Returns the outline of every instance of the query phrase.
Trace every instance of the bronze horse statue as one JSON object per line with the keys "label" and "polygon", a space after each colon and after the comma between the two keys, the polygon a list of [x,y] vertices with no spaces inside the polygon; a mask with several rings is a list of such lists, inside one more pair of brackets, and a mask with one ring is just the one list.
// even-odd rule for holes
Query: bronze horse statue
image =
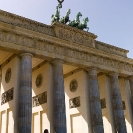
{"label": "bronze horse statue", "polygon": [[51,17],[52,19],[52,23],[55,22],[59,22],[60,18],[60,15],[59,8],[60,7],[56,6],[56,12],[54,16],[54,13]]}
{"label": "bronze horse statue", "polygon": [[78,26],[80,22],[80,17],[83,15],[79,12],[76,16],[76,18],[68,24],[69,26],[76,27]]}
{"label": "bronze horse statue", "polygon": [[78,24],[77,28],[83,30],[83,29],[87,29],[88,32],[89,28],[87,26],[88,21],[89,21],[88,17],[87,17],[83,19],[82,23]]}
{"label": "bronze horse statue", "polygon": [[70,9],[69,8],[65,16],[62,18],[60,20],[61,23],[65,24],[70,21],[69,18],[70,13],[71,13]]}

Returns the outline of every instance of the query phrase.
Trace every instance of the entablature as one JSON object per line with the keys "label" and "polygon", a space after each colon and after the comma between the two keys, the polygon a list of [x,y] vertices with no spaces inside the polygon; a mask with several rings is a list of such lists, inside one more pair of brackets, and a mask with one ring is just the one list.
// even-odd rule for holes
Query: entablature
{"label": "entablature", "polygon": [[[97,36],[91,33],[83,31],[73,28],[69,26],[58,23],[55,23],[51,26],[54,30],[55,35],[54,36],[34,31],[35,30],[30,30],[23,27],[16,26],[9,23],[6,23],[1,21],[0,24],[0,48],[7,50],[7,49],[12,51],[16,53],[28,52],[33,54],[35,56],[39,56],[51,58],[58,58],[63,60],[63,61],[71,63],[83,67],[96,66],[100,68],[100,69],[104,69],[129,74],[127,75],[133,74],[133,60],[125,57],[124,55],[120,56],[119,55],[96,48],[97,44],[95,40]],[[117,49],[120,50],[126,53],[128,51],[121,49]],[[114,48],[115,49],[114,45],[113,47],[108,45],[108,47]],[[81,39],[83,41],[78,41]],[[70,35],[68,37],[67,34],[68,34]],[[60,31],[61,29],[61,33],[59,33]],[[102,46],[104,46],[103,43]]]}
{"label": "entablature", "polygon": [[86,32],[60,23],[56,23],[51,26],[44,24],[41,23],[30,19],[28,19],[24,17],[13,14],[2,10],[0,10],[0,21],[6,23],[16,26],[26,29],[30,30],[44,34],[52,36],[55,36],[68,41],[78,43],[82,45],[89,46],[87,47],[92,47],[105,52],[115,54],[120,56],[127,57],[127,53],[130,51],[120,48],[95,40],[97,37],[97,36],[89,32]]}

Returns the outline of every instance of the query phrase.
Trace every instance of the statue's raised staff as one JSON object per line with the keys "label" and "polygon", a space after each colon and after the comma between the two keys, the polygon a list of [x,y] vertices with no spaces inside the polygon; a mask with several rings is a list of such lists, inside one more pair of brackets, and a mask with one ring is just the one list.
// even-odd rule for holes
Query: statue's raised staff
{"label": "statue's raised staff", "polygon": [[70,21],[69,18],[70,12],[71,14],[71,12],[69,8],[66,14],[63,18],[60,19],[60,22],[65,24]]}
{"label": "statue's raised staff", "polygon": [[83,19],[82,23],[78,24],[77,28],[83,30],[83,29],[87,29],[88,32],[89,28],[88,29],[87,24],[89,21],[88,17],[87,17]]}
{"label": "statue's raised staff", "polygon": [[51,19],[52,17],[52,23],[55,22],[59,22],[60,18],[60,13],[59,8],[60,7],[56,6],[56,11],[55,15],[52,15]]}
{"label": "statue's raised staff", "polygon": [[79,12],[76,16],[76,18],[68,24],[69,26],[76,27],[80,24],[80,17],[83,15]]}

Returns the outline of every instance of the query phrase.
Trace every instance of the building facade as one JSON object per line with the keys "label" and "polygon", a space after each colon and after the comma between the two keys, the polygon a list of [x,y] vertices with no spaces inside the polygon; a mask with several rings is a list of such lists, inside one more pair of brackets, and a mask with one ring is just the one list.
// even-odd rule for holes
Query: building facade
{"label": "building facade", "polygon": [[1,69],[0,74],[0,80],[1,84],[0,89],[0,133],[43,133],[44,129],[48,129],[50,133],[127,133],[133,133],[133,59],[127,58],[128,50],[122,49],[96,40],[97,36],[93,33],[87,32],[59,23],[54,23],[50,26],[0,10],[0,65]]}

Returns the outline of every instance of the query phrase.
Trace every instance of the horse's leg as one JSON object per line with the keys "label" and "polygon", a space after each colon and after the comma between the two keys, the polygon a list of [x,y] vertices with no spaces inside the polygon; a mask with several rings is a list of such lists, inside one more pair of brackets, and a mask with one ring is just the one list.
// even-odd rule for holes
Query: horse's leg
{"label": "horse's leg", "polygon": [[89,27],[87,27],[87,33],[89,31]]}

